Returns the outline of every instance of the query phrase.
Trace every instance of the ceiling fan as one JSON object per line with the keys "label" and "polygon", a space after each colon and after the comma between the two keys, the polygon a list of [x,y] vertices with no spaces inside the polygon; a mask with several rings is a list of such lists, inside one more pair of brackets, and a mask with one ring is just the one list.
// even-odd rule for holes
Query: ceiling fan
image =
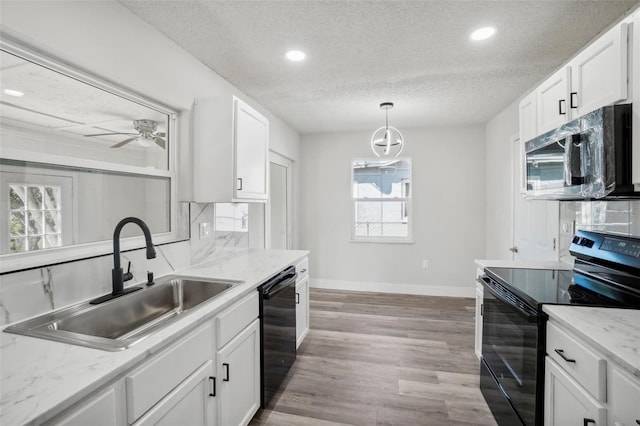
{"label": "ceiling fan", "polygon": [[147,148],[153,146],[154,143],[165,150],[166,142],[164,138],[167,134],[163,132],[156,132],[158,123],[156,121],[148,119],[142,119],[140,120],[133,120],[134,129],[139,133],[125,133],[117,132],[83,135],[86,137],[114,135],[131,135],[132,137],[124,140],[116,144],[111,146],[111,148],[119,148],[131,142],[135,142],[140,146]]}

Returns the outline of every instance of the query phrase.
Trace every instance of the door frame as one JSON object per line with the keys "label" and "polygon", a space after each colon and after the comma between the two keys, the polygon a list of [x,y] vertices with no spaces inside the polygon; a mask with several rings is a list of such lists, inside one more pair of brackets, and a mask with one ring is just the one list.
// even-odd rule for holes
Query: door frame
{"label": "door frame", "polygon": [[[269,169],[272,163],[286,168],[286,212],[287,216],[286,231],[286,248],[291,249],[293,241],[292,234],[293,202],[293,161],[287,157],[284,156],[273,151],[269,151]],[[271,195],[268,199],[265,211],[265,229],[266,247],[271,249]],[[269,181],[269,185],[271,185],[271,178]]]}

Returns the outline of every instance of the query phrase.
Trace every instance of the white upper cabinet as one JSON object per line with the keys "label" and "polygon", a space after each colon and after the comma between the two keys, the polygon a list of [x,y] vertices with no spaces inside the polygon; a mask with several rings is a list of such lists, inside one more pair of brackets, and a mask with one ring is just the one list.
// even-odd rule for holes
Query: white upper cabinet
{"label": "white upper cabinet", "polygon": [[192,140],[190,157],[192,161],[191,179],[192,183],[192,196],[190,201],[203,202],[239,202],[254,201],[265,202],[268,197],[268,174],[269,122],[265,117],[235,96],[223,96],[196,100],[192,113]]}
{"label": "white upper cabinet", "polygon": [[267,180],[269,124],[266,118],[238,99],[234,99],[235,115],[235,147],[236,165],[235,174],[237,183],[235,198],[242,199],[267,200]]}
{"label": "white upper cabinet", "polygon": [[582,51],[571,61],[571,90],[569,103],[574,119],[597,109],[602,106],[618,102],[627,99],[627,24],[623,23],[613,28]]}
{"label": "white upper cabinet", "polygon": [[[629,57],[628,29],[630,25],[626,22],[621,22],[598,38],[582,50],[572,59],[533,90],[535,100],[531,93],[520,102],[520,138],[524,142],[558,127],[567,122],[604,106],[628,100],[629,83],[627,78]],[[535,111],[535,117],[533,121],[531,111]],[[632,69],[638,70],[635,61]]]}
{"label": "white upper cabinet", "polygon": [[568,121],[569,115],[567,102],[569,95],[570,80],[571,76],[569,67],[564,67],[552,75],[536,89],[537,128],[537,132],[536,136],[556,128]]}
{"label": "white upper cabinet", "polygon": [[523,143],[537,136],[537,116],[536,91],[529,93],[525,98],[523,98],[519,104],[519,121],[520,125],[519,132],[520,141]]}

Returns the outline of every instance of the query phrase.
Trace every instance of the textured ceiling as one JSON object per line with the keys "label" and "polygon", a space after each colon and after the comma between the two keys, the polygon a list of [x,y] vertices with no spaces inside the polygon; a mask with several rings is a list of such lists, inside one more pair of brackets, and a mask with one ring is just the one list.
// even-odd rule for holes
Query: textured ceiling
{"label": "textured ceiling", "polygon": [[[486,122],[564,62],[599,33],[640,2],[616,0],[582,1],[346,1],[213,1],[121,0],[124,5],[244,92],[302,133],[374,129],[384,123],[384,112],[377,107],[381,101],[393,101],[397,105],[389,113],[390,124],[399,128]],[[477,44],[469,40],[470,31],[485,25],[493,25],[499,30],[494,38]],[[283,54],[292,48],[302,49],[309,56],[304,63],[288,63]]]}

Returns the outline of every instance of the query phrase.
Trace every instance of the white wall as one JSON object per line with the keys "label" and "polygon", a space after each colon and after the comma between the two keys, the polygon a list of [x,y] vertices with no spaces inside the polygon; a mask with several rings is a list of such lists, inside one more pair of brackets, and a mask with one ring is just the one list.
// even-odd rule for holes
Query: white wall
{"label": "white wall", "polygon": [[512,175],[513,159],[513,139],[518,136],[519,125],[518,108],[518,100],[510,105],[489,121],[486,126],[486,254],[487,259],[511,259],[511,253],[508,249],[513,246],[513,180]]}
{"label": "white wall", "polygon": [[[369,147],[370,132],[327,133],[304,136],[301,148],[301,246],[310,250],[312,285],[374,291],[379,290],[428,294],[473,295],[474,259],[484,257],[485,215],[485,153],[484,126],[479,125],[455,128],[435,128],[401,129],[407,143],[402,155],[412,157],[413,199],[413,244],[392,244],[350,243],[351,214],[350,173],[351,159],[358,157],[374,157]],[[429,260],[429,269],[422,269],[423,259]]]}

